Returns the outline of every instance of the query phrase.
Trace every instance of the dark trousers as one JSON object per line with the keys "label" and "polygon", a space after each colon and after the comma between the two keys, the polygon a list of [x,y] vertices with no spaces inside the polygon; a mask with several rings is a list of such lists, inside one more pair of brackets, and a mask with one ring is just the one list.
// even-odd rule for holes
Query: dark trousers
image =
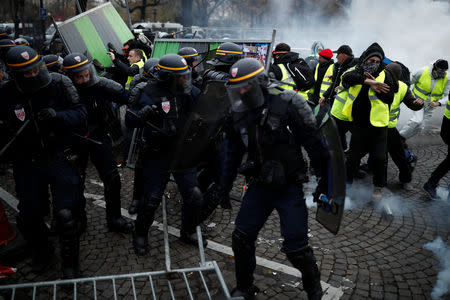
{"label": "dark trousers", "polygon": [[14,176],[19,203],[18,207],[20,215],[25,218],[42,218],[48,210],[48,193],[42,192],[50,186],[50,190],[52,195],[52,201],[53,211],[58,211],[64,209],[77,210],[80,202],[80,194],[79,189],[80,179],[75,169],[67,162],[62,157],[44,162],[23,164],[18,164],[14,165]]}
{"label": "dark trousers", "polygon": [[370,154],[372,165],[373,163],[373,184],[378,187],[382,187],[386,185],[387,154],[387,127],[372,127],[365,128],[353,126],[351,131],[352,135],[351,137],[349,155],[348,155],[346,164],[347,170],[347,182],[351,184],[353,181],[354,174],[359,166],[361,158],[368,153]]}
{"label": "dark trousers", "polygon": [[259,232],[274,209],[276,209],[280,218],[280,226],[281,234],[284,238],[282,250],[287,253],[298,250],[308,244],[308,239],[307,235],[308,229],[308,213],[304,197],[302,188],[295,185],[290,185],[281,190],[276,190],[261,183],[255,183],[249,185],[247,192],[244,197],[243,201],[235,222],[236,228],[247,235],[251,240],[256,241]]}
{"label": "dark trousers", "polygon": [[388,128],[387,141],[387,146],[388,152],[391,157],[393,161],[399,169],[399,179],[401,183],[407,183],[411,182],[412,178],[412,173],[411,166],[407,159],[405,155],[405,151],[402,143],[400,135],[397,129],[395,128]]}
{"label": "dark trousers", "polygon": [[[142,164],[143,195],[139,202],[136,224],[145,216],[145,206],[148,205],[147,201],[157,201],[159,202],[170,179],[170,172],[165,171],[165,167],[167,166],[167,160],[163,158],[158,160],[144,160]],[[199,223],[193,221],[198,213],[197,208],[187,204],[188,204],[192,189],[198,186],[197,176],[197,172],[195,168],[185,170],[172,173],[185,205],[182,206],[182,229],[192,233],[197,225],[192,223]],[[158,207],[159,203],[150,203],[154,210]],[[154,211],[153,211],[150,217],[153,217]]]}
{"label": "dark trousers", "polygon": [[351,131],[352,123],[353,122],[347,121],[343,121],[333,116],[332,116],[336,123],[343,150],[345,151],[347,148],[346,133],[350,131]]}
{"label": "dark trousers", "polygon": [[428,182],[435,186],[437,186],[440,180],[447,174],[450,169],[450,120],[444,116],[441,128],[441,133],[440,133],[443,140],[448,146],[447,156],[446,157],[438,166],[432,173],[430,178]]}
{"label": "dark trousers", "polygon": [[[121,183],[117,165],[112,150],[111,144],[107,136],[101,139],[95,139],[103,143],[99,145],[89,142],[83,150],[81,155],[80,162],[81,168],[85,174],[89,158],[95,167],[104,185],[104,194],[106,205],[107,220],[121,216],[121,205],[120,197]],[[84,182],[81,189],[84,193]]]}

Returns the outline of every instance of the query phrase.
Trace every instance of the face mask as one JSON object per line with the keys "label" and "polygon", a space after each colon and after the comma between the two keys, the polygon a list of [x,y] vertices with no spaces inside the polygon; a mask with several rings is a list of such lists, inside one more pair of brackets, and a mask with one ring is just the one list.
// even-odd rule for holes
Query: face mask
{"label": "face mask", "polygon": [[441,78],[445,78],[446,72],[445,70],[441,70],[434,68],[432,72],[433,78],[436,79]]}
{"label": "face mask", "polygon": [[379,67],[379,63],[375,62],[369,62],[371,63],[363,64],[362,67],[363,71],[368,73],[372,75],[377,71]]}

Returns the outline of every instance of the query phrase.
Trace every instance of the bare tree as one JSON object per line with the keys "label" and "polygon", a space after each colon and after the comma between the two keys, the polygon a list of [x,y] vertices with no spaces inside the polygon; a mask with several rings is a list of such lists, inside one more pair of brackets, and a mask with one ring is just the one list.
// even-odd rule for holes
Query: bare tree
{"label": "bare tree", "polygon": [[[137,10],[141,11],[140,12],[140,20],[144,22],[146,19],[146,9],[149,7],[155,7],[163,3],[162,2],[161,0],[151,0],[153,1],[147,0],[142,0],[138,1],[134,0],[135,1],[129,1],[129,7],[130,13],[132,13]],[[123,8],[127,8],[126,1],[127,0],[113,0],[115,4]]]}
{"label": "bare tree", "polygon": [[194,15],[194,20],[199,20],[200,22],[198,25],[205,27],[208,26],[209,20],[211,16],[218,8],[224,4],[225,0],[193,0],[194,6],[194,10],[193,17]]}

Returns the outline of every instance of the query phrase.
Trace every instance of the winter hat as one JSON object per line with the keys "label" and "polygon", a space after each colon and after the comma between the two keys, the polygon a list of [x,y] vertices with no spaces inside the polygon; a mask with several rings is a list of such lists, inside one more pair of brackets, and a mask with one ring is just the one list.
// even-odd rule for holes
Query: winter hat
{"label": "winter hat", "polygon": [[385,69],[392,75],[396,82],[397,81],[398,81],[401,75],[402,69],[400,65],[396,63],[391,63],[387,65]]}
{"label": "winter hat", "polygon": [[291,48],[290,47],[288,44],[284,43],[280,43],[278,44],[277,44],[274,51],[273,50],[273,54],[281,54],[289,52]]}
{"label": "winter hat", "polygon": [[435,63],[434,66],[438,68],[443,70],[447,70],[448,68],[448,63],[447,61],[442,59],[438,59]]}
{"label": "winter hat", "polygon": [[376,57],[380,58],[381,62],[384,59],[385,55],[383,50],[379,44],[375,42],[366,49],[366,51],[360,56],[364,59],[362,60],[365,61],[372,57],[376,56]]}
{"label": "winter hat", "polygon": [[328,60],[332,58],[333,56],[333,52],[329,49],[328,48],[326,49],[321,50],[318,54],[324,58]]}

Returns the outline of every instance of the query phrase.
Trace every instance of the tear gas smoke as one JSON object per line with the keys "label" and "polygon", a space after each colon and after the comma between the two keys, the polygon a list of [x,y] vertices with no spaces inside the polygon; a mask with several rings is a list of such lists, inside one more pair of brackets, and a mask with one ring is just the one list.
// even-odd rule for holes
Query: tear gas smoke
{"label": "tear gas smoke", "polygon": [[437,237],[433,242],[426,243],[423,247],[425,249],[433,252],[437,256],[440,261],[440,265],[442,269],[437,275],[437,279],[436,284],[433,289],[431,295],[432,299],[439,299],[450,291],[450,247],[445,243],[443,241],[441,237]]}
{"label": "tear gas smoke", "polygon": [[[292,47],[309,48],[313,42],[319,40],[323,42],[326,48],[336,49],[343,44],[351,45],[356,58],[373,42],[378,42],[383,48],[387,57],[402,62],[413,71],[440,58],[449,58],[450,40],[450,6],[449,2],[425,0],[400,0],[396,1],[384,0],[375,1],[367,0],[352,0],[350,5],[344,8],[345,16],[328,19],[310,14],[307,19],[295,18],[296,12],[288,8],[292,6],[292,1],[283,1],[283,5],[279,5],[279,1],[273,1],[272,8],[276,16],[271,19],[276,23],[272,25],[277,28],[277,40],[289,43]],[[287,22],[288,27],[284,27]]]}

